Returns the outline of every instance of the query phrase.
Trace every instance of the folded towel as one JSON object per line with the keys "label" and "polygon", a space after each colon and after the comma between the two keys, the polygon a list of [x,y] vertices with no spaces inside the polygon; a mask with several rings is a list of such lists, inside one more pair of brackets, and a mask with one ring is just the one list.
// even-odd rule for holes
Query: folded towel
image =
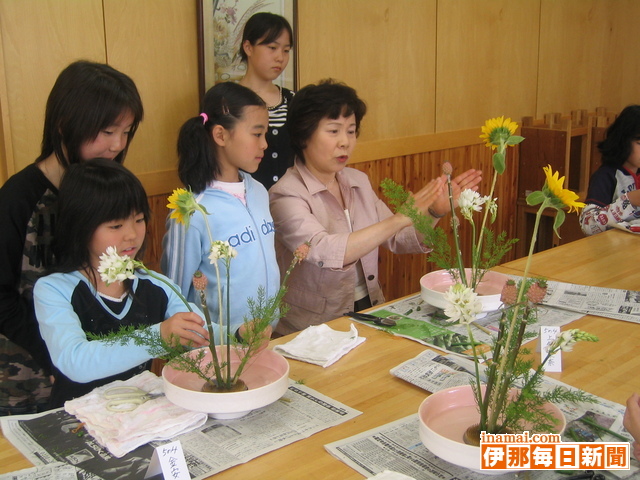
{"label": "folded towel", "polygon": [[138,447],[154,440],[167,440],[200,427],[207,421],[208,414],[190,411],[173,404],[164,396],[149,400],[129,412],[114,412],[107,409],[108,400],[104,396],[104,392],[116,386],[135,386],[151,394],[163,393],[163,380],[148,370],[125,381],[116,381],[95,389],[90,393],[78,398],[65,402],[64,408],[69,414],[74,415],[83,423],[90,434],[115,457],[121,457]]}
{"label": "folded towel", "polygon": [[311,326],[302,331],[292,340],[284,344],[275,346],[274,350],[287,357],[327,367],[333,364],[348,352],[359,345],[367,339],[358,335],[358,331],[352,323],[350,327],[350,331],[345,332],[333,330],[325,324],[315,326]]}

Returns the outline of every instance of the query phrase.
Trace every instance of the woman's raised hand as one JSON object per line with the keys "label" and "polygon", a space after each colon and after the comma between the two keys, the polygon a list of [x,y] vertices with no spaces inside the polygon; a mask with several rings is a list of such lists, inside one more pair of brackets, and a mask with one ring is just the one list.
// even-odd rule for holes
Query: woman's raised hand
{"label": "woman's raised hand", "polygon": [[446,179],[444,175],[431,180],[420,190],[416,193],[411,194],[414,200],[414,206],[422,213],[426,215],[428,214],[428,209],[433,205],[436,200],[446,193]]}
{"label": "woman's raised hand", "polygon": [[[457,207],[458,198],[463,190],[469,189],[477,191],[482,178],[482,170],[470,169],[453,178],[451,182],[454,202],[454,207]],[[433,212],[439,216],[444,215],[451,211],[448,188],[445,188],[443,193],[435,200],[431,206]],[[446,176],[444,174],[441,178],[446,180]]]}

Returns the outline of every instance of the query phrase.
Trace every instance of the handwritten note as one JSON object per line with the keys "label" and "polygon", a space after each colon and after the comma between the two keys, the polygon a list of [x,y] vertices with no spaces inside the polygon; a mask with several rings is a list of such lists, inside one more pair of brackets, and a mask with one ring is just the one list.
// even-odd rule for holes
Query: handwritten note
{"label": "handwritten note", "polygon": [[[541,362],[546,357],[549,351],[549,348],[555,341],[560,334],[560,326],[540,326]],[[561,351],[559,351],[551,356],[548,360],[545,366],[545,372],[562,372],[562,364]]]}
{"label": "handwritten note", "polygon": [[164,480],[191,480],[181,443],[179,440],[157,447],[154,452],[144,479],[162,473]]}

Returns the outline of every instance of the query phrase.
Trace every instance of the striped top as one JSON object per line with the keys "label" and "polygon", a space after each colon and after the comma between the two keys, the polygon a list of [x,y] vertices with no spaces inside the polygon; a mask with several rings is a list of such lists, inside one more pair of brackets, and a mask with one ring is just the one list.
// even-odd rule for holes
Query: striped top
{"label": "striped top", "polygon": [[280,128],[284,126],[286,122],[287,115],[288,109],[288,101],[285,99],[283,99],[283,95],[282,88],[278,86],[280,93],[280,97],[277,105],[272,107],[268,107],[269,121],[269,127],[275,127]]}

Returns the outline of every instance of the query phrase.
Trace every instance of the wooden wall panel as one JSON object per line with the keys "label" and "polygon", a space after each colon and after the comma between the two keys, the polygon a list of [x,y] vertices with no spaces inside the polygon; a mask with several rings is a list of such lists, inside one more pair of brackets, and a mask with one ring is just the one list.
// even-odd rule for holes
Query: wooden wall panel
{"label": "wooden wall panel", "polygon": [[[622,7],[622,2],[605,0],[541,0],[540,43],[540,65],[538,75],[538,103],[536,115],[540,119],[545,113],[556,112],[568,112],[572,110],[585,109],[591,111],[600,106],[612,108],[603,103],[602,89],[610,90],[610,85],[603,85],[603,70],[611,67],[611,58],[605,55],[605,47],[611,34],[613,12],[628,14]],[[637,44],[632,48],[636,55],[636,65],[638,65]],[[624,48],[624,40],[615,48]],[[609,75],[619,75],[620,71],[612,71]]]}
{"label": "wooden wall panel", "polygon": [[154,0],[104,0],[105,16],[106,46],[109,64],[125,72],[133,78],[141,94],[145,111],[145,117],[137,133],[127,158],[127,166],[140,177],[149,195],[170,191],[179,185],[175,172],[177,161],[176,147],[178,130],[186,119],[199,114],[197,50],[197,22],[196,1],[174,0],[158,2]]}
{"label": "wooden wall panel", "polygon": [[483,124],[486,119],[503,115],[517,119],[535,113],[538,34],[539,0],[500,0],[488,1],[448,0],[438,2],[437,47],[436,132],[475,127]]}
{"label": "wooden wall panel", "polygon": [[145,265],[151,269],[160,272],[160,261],[162,254],[162,240],[164,236],[166,228],[166,220],[169,210],[166,206],[169,193],[164,194],[160,194],[149,196],[149,200],[151,211],[151,218],[148,224],[147,228],[146,247],[144,259]]}
{"label": "wooden wall panel", "polygon": [[0,158],[5,165],[7,175],[11,175],[33,161],[40,152],[46,100],[59,72],[72,61],[82,59],[104,62],[106,58],[101,0],[85,0],[73,3],[72,8],[68,3],[57,0],[2,0],[0,4],[0,37],[4,60],[0,72],[7,94],[2,97],[2,124],[4,135],[11,139],[4,144],[11,147],[11,151]]}
{"label": "wooden wall panel", "polygon": [[617,8],[608,10],[609,17],[607,21],[606,31],[605,56],[602,63],[601,105],[608,107],[612,111],[618,112],[631,103],[640,104],[640,88],[638,88],[638,80],[640,76],[640,63],[638,51],[639,43],[637,39],[638,24],[640,20],[640,3],[636,0],[616,0]]}
{"label": "wooden wall panel", "polygon": [[361,137],[363,141],[385,139],[432,133],[434,128],[435,55],[436,0],[395,1],[379,0],[298,0],[299,20],[297,54],[299,59],[300,85],[316,83],[323,78],[332,77],[343,81],[356,89],[360,97],[368,103],[369,111],[363,122]]}

